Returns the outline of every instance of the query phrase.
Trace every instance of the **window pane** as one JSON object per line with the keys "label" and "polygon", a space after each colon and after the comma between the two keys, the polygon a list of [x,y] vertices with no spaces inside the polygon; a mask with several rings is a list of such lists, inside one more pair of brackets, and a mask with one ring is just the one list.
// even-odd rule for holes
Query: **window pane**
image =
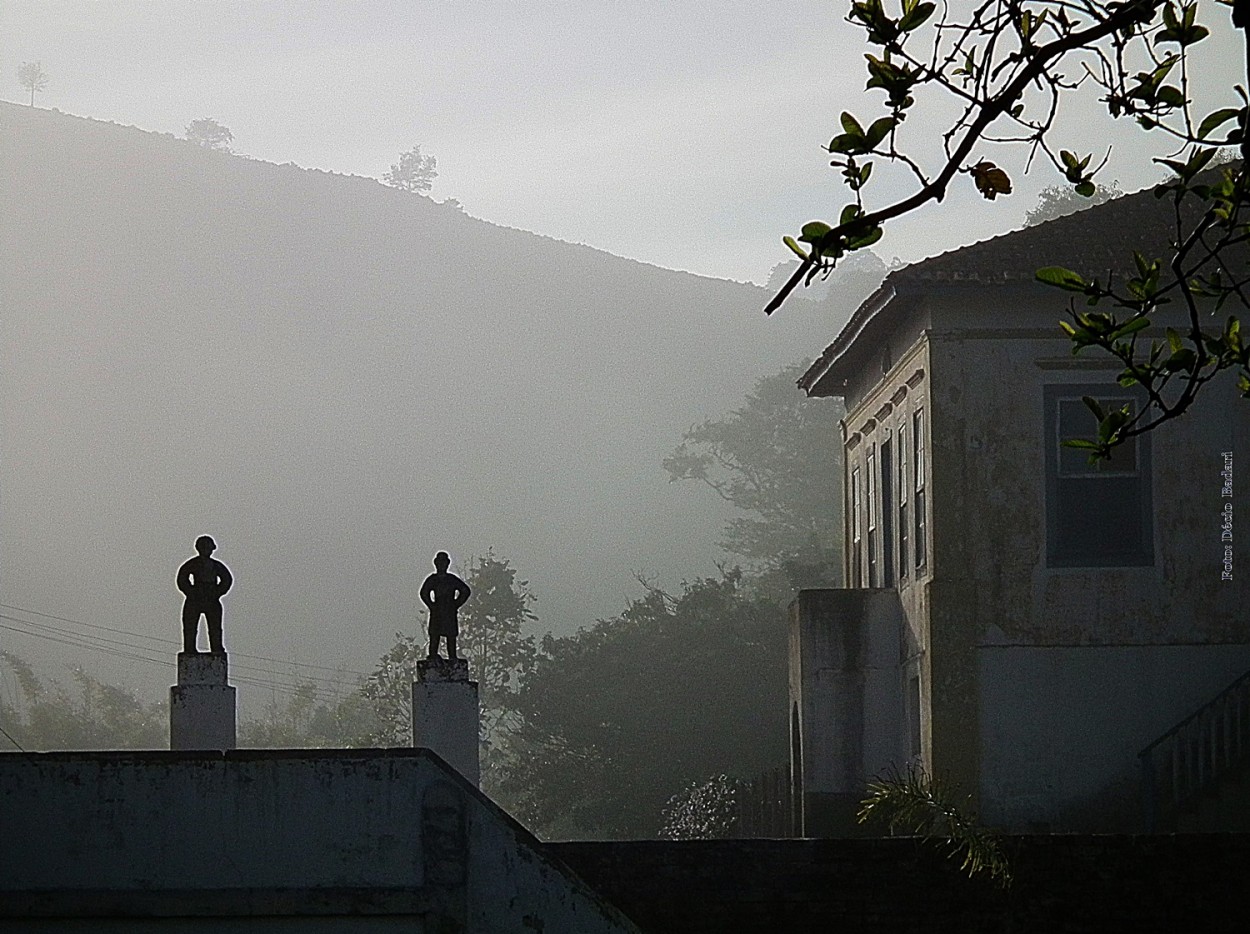
{"label": "window pane", "polygon": [[1087,450],[1064,447],[1060,441],[1073,438],[1096,439],[1096,420],[1080,397],[1094,397],[1104,410],[1129,406],[1130,413],[1139,410],[1145,395],[1133,393],[1098,395],[1106,386],[1047,386],[1044,391],[1045,430],[1048,441],[1046,457],[1046,510],[1047,564],[1052,567],[1116,567],[1153,565],[1153,530],[1148,442],[1142,435],[1117,448],[1111,461],[1089,464]]}
{"label": "window pane", "polygon": [[917,410],[913,416],[913,469],[915,476],[915,490],[922,490],[925,485],[925,473],[927,468],[924,453],[923,410]]}
{"label": "window pane", "polygon": [[[1110,460],[1089,464],[1089,451],[1062,445],[1062,441],[1072,439],[1097,440],[1097,423],[1093,414],[1080,398],[1066,398],[1058,400],[1058,422],[1055,442],[1058,446],[1059,470],[1061,476],[1122,474],[1136,473],[1138,469],[1138,438],[1131,439],[1115,449]],[[1128,404],[1131,413],[1136,411],[1134,399],[1108,397],[1097,400],[1104,410],[1119,409]]]}

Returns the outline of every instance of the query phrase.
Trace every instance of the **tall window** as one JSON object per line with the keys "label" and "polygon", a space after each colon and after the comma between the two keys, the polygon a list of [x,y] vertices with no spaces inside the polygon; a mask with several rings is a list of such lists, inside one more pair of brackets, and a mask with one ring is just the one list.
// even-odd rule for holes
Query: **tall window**
{"label": "tall window", "polygon": [[863,586],[862,575],[863,570],[862,553],[861,479],[860,468],[856,465],[851,471],[850,495],[851,529],[852,534],[850,579],[852,586]]}
{"label": "tall window", "polygon": [[1095,439],[1096,419],[1083,402],[1081,396],[1095,397],[1104,410],[1127,406],[1134,413],[1143,402],[1142,394],[1125,390],[1109,395],[1106,386],[1064,386],[1045,387],[1047,562],[1050,567],[1095,567],[1146,566],[1154,564],[1149,442],[1141,435],[1116,448],[1110,460],[1089,464],[1088,451],[1061,445],[1067,439]]}
{"label": "tall window", "polygon": [[909,742],[909,754],[914,759],[918,759],[922,752],[922,699],[920,687],[920,678],[918,674],[909,678],[907,697],[907,711]]}
{"label": "tall window", "polygon": [[905,580],[909,575],[908,550],[909,532],[907,458],[907,426],[905,420],[899,427],[897,436],[898,462],[897,488],[899,497],[898,514],[898,566],[900,579]]}
{"label": "tall window", "polygon": [[926,458],[923,409],[919,409],[913,414],[912,423],[913,468],[915,480],[914,485],[915,494],[913,506],[914,512],[914,541],[915,565],[918,569],[925,565],[927,556],[926,523],[926,479],[927,467]]}
{"label": "tall window", "polygon": [[866,544],[869,587],[879,587],[879,573],[877,553],[877,524],[878,512],[877,505],[876,458],[875,447],[870,445],[866,460],[866,493],[867,537]]}
{"label": "tall window", "polygon": [[893,446],[888,435],[880,445],[881,525],[883,586],[892,587],[895,583],[895,553],[893,533],[894,513],[895,513],[894,484]]}

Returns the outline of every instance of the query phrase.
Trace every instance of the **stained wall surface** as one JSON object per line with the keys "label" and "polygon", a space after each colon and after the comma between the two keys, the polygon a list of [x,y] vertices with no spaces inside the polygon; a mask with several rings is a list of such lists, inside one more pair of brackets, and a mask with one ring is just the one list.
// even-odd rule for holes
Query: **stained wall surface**
{"label": "stained wall surface", "polygon": [[[333,919],[368,914],[381,926],[403,917],[437,931],[449,923],[464,931],[525,930],[526,918],[546,931],[630,931],[631,925],[557,861],[545,856],[538,841],[434,755],[423,749],[362,750],[12,754],[0,756],[0,800],[4,801],[3,837],[0,846],[0,915],[13,923],[50,924],[53,917],[69,915],[69,921],[113,917],[182,917],[188,931],[232,919],[301,917],[310,928],[339,929]],[[358,930],[359,920],[344,920],[345,929]]]}

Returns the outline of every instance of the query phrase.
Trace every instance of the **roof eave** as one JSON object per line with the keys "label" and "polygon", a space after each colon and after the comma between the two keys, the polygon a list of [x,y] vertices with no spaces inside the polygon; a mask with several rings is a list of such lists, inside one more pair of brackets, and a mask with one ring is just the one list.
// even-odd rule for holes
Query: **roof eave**
{"label": "roof eave", "polygon": [[866,328],[886,307],[897,295],[897,290],[891,281],[892,275],[875,291],[861,303],[834,340],[808,369],[798,381],[798,386],[810,397],[839,396],[843,394],[844,381],[833,372]]}

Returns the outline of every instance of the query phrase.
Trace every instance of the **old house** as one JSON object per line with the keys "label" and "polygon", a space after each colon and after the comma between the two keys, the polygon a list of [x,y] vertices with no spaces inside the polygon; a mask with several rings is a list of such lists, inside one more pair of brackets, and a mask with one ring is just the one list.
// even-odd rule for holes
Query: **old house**
{"label": "old house", "polygon": [[1232,378],[1213,381],[1189,414],[1129,443],[1107,464],[1095,467],[1060,439],[1091,435],[1093,422],[1081,399],[1142,406],[1141,387],[1120,387],[1115,362],[1090,350],[1076,356],[1057,322],[1066,309],[1066,294],[1037,283],[1034,270],[1050,264],[1105,274],[1131,265],[1133,250],[1163,256],[1169,234],[1167,206],[1145,192],[898,269],[864,302],[799,383],[809,395],[844,397],[845,589],[803,592],[795,605],[791,637],[792,759],[807,834],[851,832],[853,809],[869,777],[914,762],[972,795],[988,824],[1015,830],[1131,830],[1144,826],[1226,826],[1231,818],[1215,796],[1246,747],[1233,741],[1250,717],[1250,678],[1225,691],[1250,669],[1250,533],[1242,530],[1237,464],[1250,463],[1250,404],[1236,396]]}

